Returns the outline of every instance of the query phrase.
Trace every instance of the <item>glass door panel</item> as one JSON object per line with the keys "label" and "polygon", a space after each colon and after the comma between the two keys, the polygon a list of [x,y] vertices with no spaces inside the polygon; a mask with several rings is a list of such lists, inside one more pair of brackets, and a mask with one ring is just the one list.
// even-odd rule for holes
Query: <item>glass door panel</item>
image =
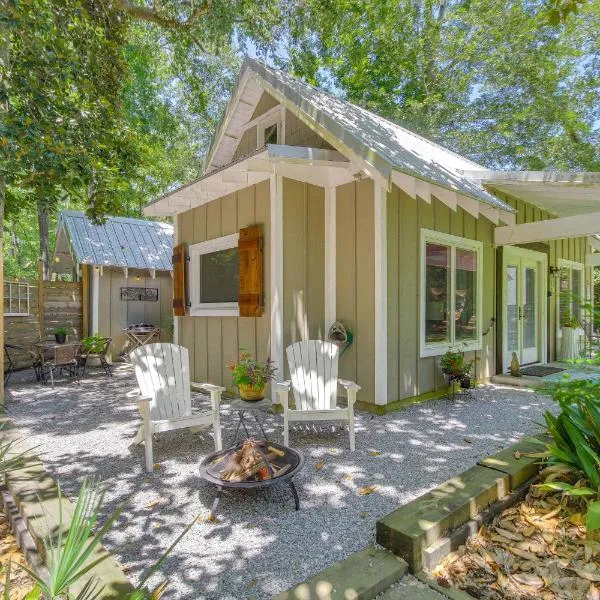
{"label": "glass door panel", "polygon": [[519,292],[518,278],[519,270],[518,266],[514,265],[508,265],[506,271],[506,288],[507,292],[506,305],[507,346],[506,351],[511,354],[515,351],[520,353],[519,334],[519,304],[518,300]]}
{"label": "glass door panel", "polygon": [[538,315],[537,264],[532,265],[523,265],[522,272],[521,322],[522,332],[522,363],[525,364],[538,361]]}

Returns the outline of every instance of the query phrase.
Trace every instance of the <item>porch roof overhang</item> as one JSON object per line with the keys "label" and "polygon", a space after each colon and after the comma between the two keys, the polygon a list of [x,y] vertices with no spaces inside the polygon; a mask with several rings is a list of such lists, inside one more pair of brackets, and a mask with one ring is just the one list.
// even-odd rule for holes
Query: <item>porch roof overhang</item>
{"label": "porch roof overhang", "polygon": [[600,244],[595,236],[600,235],[600,172],[552,172],[530,171],[464,171],[465,175],[478,181],[491,192],[502,192],[528,203],[551,214],[554,218],[531,223],[509,225],[495,229],[495,245],[506,245],[535,242],[572,237],[591,236],[590,241],[595,248],[599,248]]}
{"label": "porch roof overhang", "polygon": [[144,208],[144,215],[149,216],[173,216],[270,178],[274,174],[324,187],[335,187],[362,177],[360,168],[348,160],[340,153],[334,150],[270,144],[219,169],[213,171],[155,200]]}

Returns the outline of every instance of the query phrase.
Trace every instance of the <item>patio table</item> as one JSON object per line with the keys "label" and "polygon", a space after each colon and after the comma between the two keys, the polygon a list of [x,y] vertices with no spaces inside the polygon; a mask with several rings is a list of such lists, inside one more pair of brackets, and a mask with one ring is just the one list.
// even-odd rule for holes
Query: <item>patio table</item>
{"label": "patio table", "polygon": [[160,338],[160,329],[156,327],[136,327],[134,328],[124,328],[123,330],[130,344],[129,353],[137,348]]}
{"label": "patio table", "polygon": [[230,409],[237,413],[238,419],[237,427],[233,438],[234,444],[237,440],[240,427],[243,427],[247,438],[251,437],[249,433],[245,416],[247,414],[251,415],[261,432],[264,439],[268,440],[267,436],[264,430],[264,424],[268,412],[272,405],[271,399],[267,398],[257,401],[247,401],[240,398],[234,398],[230,404]]}

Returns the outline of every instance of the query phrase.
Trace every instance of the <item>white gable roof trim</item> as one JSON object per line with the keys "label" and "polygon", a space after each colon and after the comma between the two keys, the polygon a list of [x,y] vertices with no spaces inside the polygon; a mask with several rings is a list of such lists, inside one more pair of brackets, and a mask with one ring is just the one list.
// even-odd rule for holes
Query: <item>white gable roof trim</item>
{"label": "white gable roof trim", "polygon": [[58,232],[63,231],[68,241],[74,260],[77,264],[87,264],[99,266],[142,269],[153,271],[172,271],[173,225],[147,220],[118,217],[109,217],[104,224],[94,224],[84,213],[77,211],[61,211],[59,218]]}
{"label": "white gable roof trim", "polygon": [[417,179],[480,201],[502,211],[515,212],[512,208],[484,189],[480,183],[463,175],[462,171],[486,170],[482,166],[436,144],[362,108],[334,97],[299,80],[282,71],[271,68],[255,60],[247,58],[242,67],[238,85],[215,137],[206,162],[206,173],[212,170],[216,155],[223,164],[234,155],[237,136],[228,137],[227,132],[234,126],[238,126],[241,115],[237,115],[240,101],[244,99],[244,108],[249,112],[253,109],[247,104],[257,101],[263,89],[272,95],[286,108],[327,141],[363,168],[366,173],[381,184],[389,187],[395,172],[407,174]]}

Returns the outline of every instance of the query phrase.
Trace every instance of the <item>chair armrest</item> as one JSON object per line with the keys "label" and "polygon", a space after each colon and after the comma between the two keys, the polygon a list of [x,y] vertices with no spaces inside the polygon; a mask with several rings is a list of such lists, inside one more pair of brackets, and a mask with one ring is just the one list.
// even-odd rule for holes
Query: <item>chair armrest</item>
{"label": "chair armrest", "polygon": [[289,392],[291,388],[291,381],[284,381],[282,382],[276,382],[275,386],[277,398],[279,402],[283,407],[286,412],[289,406]]}
{"label": "chair armrest", "polygon": [[359,385],[352,381],[344,380],[340,379],[339,378],[338,383],[347,390],[354,390],[358,391],[362,388]]}
{"label": "chair armrest", "polygon": [[219,392],[225,392],[227,388],[220,386],[215,385],[208,383],[203,383],[191,382],[190,385],[191,389],[195,391],[199,391],[204,390],[210,392],[218,391]]}
{"label": "chair armrest", "polygon": [[142,396],[140,393],[139,388],[131,391],[126,394],[126,399],[127,403],[133,404],[137,404],[140,408],[143,406],[147,406],[152,401],[152,397]]}

